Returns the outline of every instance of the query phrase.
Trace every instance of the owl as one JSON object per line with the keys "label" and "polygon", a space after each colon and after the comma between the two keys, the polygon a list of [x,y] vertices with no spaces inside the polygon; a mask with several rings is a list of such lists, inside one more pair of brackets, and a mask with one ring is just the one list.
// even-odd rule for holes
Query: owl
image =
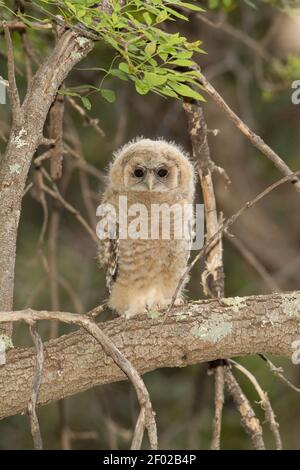
{"label": "owl", "polygon": [[[167,307],[170,303],[187,265],[191,247],[194,218],[193,208],[194,190],[194,168],[186,153],[177,145],[161,140],[153,140],[141,138],[127,144],[115,153],[108,175],[107,185],[101,202],[108,208],[103,221],[108,223],[99,244],[99,260],[106,272],[106,281],[110,296],[108,306],[119,314],[128,318],[142,313],[154,311]],[[183,290],[188,278],[186,277],[177,294],[176,304],[183,302]],[[121,225],[121,219],[124,226],[124,218],[127,223],[126,230]]]}

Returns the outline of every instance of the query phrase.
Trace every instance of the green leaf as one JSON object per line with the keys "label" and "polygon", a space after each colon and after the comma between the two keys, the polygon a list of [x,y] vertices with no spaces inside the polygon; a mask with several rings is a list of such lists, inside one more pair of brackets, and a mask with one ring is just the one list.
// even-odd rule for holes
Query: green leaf
{"label": "green leaf", "polygon": [[151,65],[155,68],[156,68],[158,64],[156,60],[153,58],[149,58],[148,60]]}
{"label": "green leaf", "polygon": [[190,76],[186,74],[180,73],[176,72],[178,73],[168,73],[167,78],[169,80],[175,82],[187,82],[196,84],[195,80]]}
{"label": "green leaf", "polygon": [[158,54],[161,59],[165,62],[166,61],[168,57],[168,53],[160,53]]}
{"label": "green leaf", "polygon": [[130,73],[128,64],[125,62],[121,62],[119,65],[119,70],[128,74]]}
{"label": "green leaf", "polygon": [[165,10],[164,10],[159,13],[159,14],[156,18],[156,22],[159,23],[166,21],[166,20],[169,16],[168,12]]}
{"label": "green leaf", "polygon": [[166,11],[170,13],[173,16],[182,20],[187,21],[188,21],[188,18],[172,8],[168,7],[165,6]]}
{"label": "green leaf", "polygon": [[114,49],[119,50],[120,50],[118,42],[114,39],[110,37],[106,37],[105,40],[107,43],[111,45]]}
{"label": "green leaf", "polygon": [[91,104],[90,100],[87,97],[81,96],[81,100],[83,105],[87,110],[91,110],[92,105]]}
{"label": "green leaf", "polygon": [[77,11],[77,18],[79,18],[79,19],[84,17],[86,15],[86,11],[85,9],[81,9]]}
{"label": "green leaf", "polygon": [[181,2],[178,2],[178,6],[179,5],[193,11],[200,11],[205,12],[205,9],[202,8],[197,5],[191,3],[183,2],[179,1]]}
{"label": "green leaf", "polygon": [[195,66],[195,62],[191,60],[185,59],[177,59],[170,62],[170,64],[172,64],[185,67],[190,67]]}
{"label": "green leaf", "polygon": [[111,69],[109,73],[110,74],[124,81],[128,81],[128,75],[121,70],[115,69]]}
{"label": "green leaf", "polygon": [[76,14],[77,12],[76,8],[71,2],[67,1],[65,2],[66,4],[70,9],[72,11]]}
{"label": "green leaf", "polygon": [[191,42],[186,42],[185,46],[187,50],[195,51],[198,50],[199,47],[202,43],[202,41],[198,40],[199,41]]}
{"label": "green leaf", "polygon": [[146,13],[143,13],[143,16],[147,25],[150,26],[152,23],[152,19],[149,13],[148,12],[144,12]]}
{"label": "green leaf", "polygon": [[115,101],[116,97],[115,92],[113,90],[107,89],[100,89],[100,92],[104,99],[110,103],[113,103]]}
{"label": "green leaf", "polygon": [[193,53],[192,51],[182,51],[184,52],[179,52],[176,54],[176,58],[179,59],[190,59],[192,57]]}
{"label": "green leaf", "polygon": [[146,56],[150,57],[155,53],[156,49],[156,43],[157,42],[153,41],[149,43],[148,43],[145,48],[145,52]]}
{"label": "green leaf", "polygon": [[165,95],[170,97],[177,98],[178,98],[178,97],[177,93],[170,88],[168,87],[164,87],[160,89],[160,92]]}
{"label": "green leaf", "polygon": [[144,75],[144,80],[151,88],[157,86],[163,85],[167,80],[167,76],[165,75],[159,75],[153,72],[145,72]]}
{"label": "green leaf", "polygon": [[189,97],[200,101],[205,101],[205,100],[202,95],[197,92],[188,86],[184,84],[180,83],[173,82],[169,82],[170,87],[175,90],[178,94],[185,97]]}
{"label": "green leaf", "polygon": [[135,82],[135,86],[136,90],[139,94],[143,95],[147,94],[150,90],[149,84],[141,80],[137,79]]}

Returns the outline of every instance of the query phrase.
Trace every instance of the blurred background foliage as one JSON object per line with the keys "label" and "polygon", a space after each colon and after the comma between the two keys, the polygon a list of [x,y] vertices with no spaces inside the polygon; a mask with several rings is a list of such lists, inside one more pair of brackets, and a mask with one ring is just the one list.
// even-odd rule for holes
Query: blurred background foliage
{"label": "blurred background foliage", "polygon": [[[210,0],[196,3],[209,11],[205,13],[189,12],[189,22],[177,21],[169,26],[171,32],[179,32],[191,42],[201,40],[205,54],[200,54],[196,59],[207,77],[241,118],[254,130],[295,170],[299,170],[300,135],[299,130],[300,107],[291,103],[291,81],[300,78],[300,15],[297,1],[258,1]],[[139,95],[132,84],[111,75],[105,78],[105,88],[115,92],[116,101],[110,104],[99,92],[87,94],[91,104],[90,116],[99,120],[103,136],[85,121],[67,100],[64,127],[68,151],[64,157],[64,174],[58,185],[66,200],[79,210],[91,224],[95,226],[95,213],[104,185],[104,175],[116,149],[136,136],[172,140],[191,150],[185,114],[179,99],[165,98],[153,93]],[[24,197],[17,251],[15,310],[30,306],[37,309],[52,309],[56,306],[65,311],[86,311],[107,299],[104,274],[98,267],[95,244],[72,215],[51,198],[47,198],[48,218],[47,229],[43,244],[38,243],[45,215],[34,187]],[[71,446],[75,449],[128,448],[138,409],[135,396],[127,382],[122,382],[95,388],[38,410],[45,447],[53,449]],[[209,448],[213,410],[213,377],[207,375],[207,364],[179,369],[164,369],[146,374],[144,378],[157,413],[160,447],[172,449]],[[300,225],[298,196],[288,183],[274,192],[243,216],[231,230],[269,275],[278,290],[299,290],[300,260]],[[258,153],[208,98],[203,106],[209,129],[219,129],[218,135],[208,134],[213,161],[227,171],[231,185],[216,171],[214,179],[219,210],[227,217],[269,184],[281,176],[268,160]],[[263,361],[257,357],[238,358],[253,372],[269,395],[279,422],[285,448],[300,449],[300,397],[272,375]],[[224,241],[225,290],[227,296],[269,293],[271,287],[244,258],[245,249],[242,253],[227,236]],[[92,68],[109,68],[113,58],[113,50],[100,41],[90,55],[73,70],[66,83],[67,88],[91,84],[97,88],[102,81],[104,72]],[[27,416],[13,416],[0,422],[0,449],[32,448]],[[228,400],[224,411],[221,446],[225,449],[251,449],[249,439],[241,429],[237,412]],[[36,62],[40,63],[53,47],[54,39],[51,30],[28,30],[28,37],[33,46]],[[26,90],[25,58],[21,46],[21,35],[16,31],[13,36],[17,69],[17,81],[22,97]],[[4,151],[10,123],[9,106],[0,106],[0,151]],[[203,297],[200,281],[202,265],[194,268],[187,294],[190,299]],[[286,374],[296,385],[300,385],[299,368],[286,359],[274,358],[275,364],[284,366]],[[32,345],[26,328],[18,325],[14,334],[14,345],[22,347]],[[240,383],[262,419],[263,414],[251,385],[237,373]],[[53,263],[53,249],[60,283],[56,295],[49,279],[49,261]],[[66,334],[71,328],[58,324],[58,332],[43,323],[39,328],[45,340],[52,334]],[[0,30],[0,75],[6,78],[6,62],[3,36]],[[273,446],[268,429],[264,426],[267,445]],[[33,166],[28,177],[28,183],[36,178]],[[105,321],[113,317],[109,311],[99,319]],[[57,232],[57,247],[50,239]],[[88,171],[83,171],[80,161],[85,161]],[[71,440],[67,428],[75,432]],[[201,190],[196,197],[201,201]]]}

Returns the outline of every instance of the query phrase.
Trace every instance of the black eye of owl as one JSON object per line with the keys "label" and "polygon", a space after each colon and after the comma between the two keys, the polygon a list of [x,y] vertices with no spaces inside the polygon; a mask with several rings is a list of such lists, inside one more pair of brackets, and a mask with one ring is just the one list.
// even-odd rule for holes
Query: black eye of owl
{"label": "black eye of owl", "polygon": [[144,176],[145,172],[143,168],[136,168],[134,171],[134,176],[138,178],[142,178]]}
{"label": "black eye of owl", "polygon": [[157,175],[161,178],[165,178],[168,174],[168,170],[165,168],[159,168],[156,172]]}

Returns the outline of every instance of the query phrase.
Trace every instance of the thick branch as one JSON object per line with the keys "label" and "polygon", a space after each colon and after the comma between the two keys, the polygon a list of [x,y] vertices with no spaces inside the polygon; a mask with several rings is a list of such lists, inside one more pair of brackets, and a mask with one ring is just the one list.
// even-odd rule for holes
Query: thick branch
{"label": "thick branch", "polygon": [[[211,159],[207,136],[207,127],[202,109],[198,104],[194,104],[186,100],[184,103],[184,108],[186,112],[188,120],[189,130],[191,138],[194,158],[197,163],[197,168],[201,185],[205,209],[206,231],[206,240],[211,239],[218,231],[221,225],[218,219],[217,209],[211,169],[213,165]],[[224,283],[223,260],[222,233],[216,238],[216,243],[211,248],[206,256],[206,265],[201,277],[205,295],[213,297],[224,297]]]}
{"label": "thick branch", "polygon": [[[163,318],[150,319],[145,314],[127,321],[122,318],[101,324],[101,329],[114,343],[139,372],[143,373],[163,367],[183,367],[191,364],[215,360],[221,357],[229,357],[263,353],[268,353],[291,357],[294,351],[291,343],[300,338],[300,291],[294,293],[226,299],[221,302],[217,300],[200,301],[174,308],[163,323]],[[100,384],[109,383],[126,379],[125,375],[113,361],[105,353],[99,343],[82,330],[45,343],[45,357],[39,401],[41,405],[66,397]],[[7,352],[7,365],[1,366],[0,383],[1,391],[0,418],[25,411],[31,392],[31,386],[34,374],[36,357],[34,348],[12,350]],[[0,322],[10,321],[51,319],[72,322],[76,316],[69,313],[26,311],[0,313]]]}

